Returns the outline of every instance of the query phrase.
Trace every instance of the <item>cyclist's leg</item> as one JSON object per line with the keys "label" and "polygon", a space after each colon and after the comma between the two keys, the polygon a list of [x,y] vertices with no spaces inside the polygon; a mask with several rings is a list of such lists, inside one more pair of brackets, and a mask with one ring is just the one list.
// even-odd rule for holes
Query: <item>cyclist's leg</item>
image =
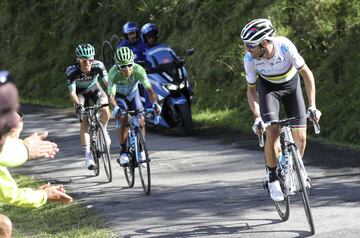
{"label": "cyclist's leg", "polygon": [[[135,90],[132,94],[128,96],[130,110],[135,110],[138,112],[137,116],[139,121],[139,125],[141,129],[141,132],[144,138],[145,135],[145,127],[144,110],[143,105],[141,101],[140,95],[138,90]],[[142,148],[138,148],[140,149],[140,156],[139,160],[142,161],[146,159],[144,150]]]}
{"label": "cyclist's leg", "polygon": [[[83,119],[80,126],[80,137],[81,143],[83,147],[84,151],[85,163],[88,169],[93,169],[94,165],[94,162],[91,154],[90,145],[90,137],[88,132],[89,128],[89,124],[88,123],[87,118],[83,118]],[[79,102],[84,106],[88,106],[89,104],[89,95],[80,93],[79,95],[78,93]]]}
{"label": "cyclist's leg", "polygon": [[289,92],[285,94],[282,98],[283,103],[288,116],[288,117],[292,117],[301,116],[301,119],[295,121],[291,123],[293,137],[296,144],[299,150],[301,157],[303,156],[305,150],[306,144],[306,124],[307,120],[306,115],[306,110],[299,77],[297,73],[292,80],[294,81],[289,85]]}
{"label": "cyclist's leg", "polygon": [[144,111],[144,107],[141,101],[140,93],[137,89],[131,96],[132,96],[131,101],[131,107],[135,109],[138,113],[139,123],[140,128],[142,129],[142,133],[145,138],[145,124]]}
{"label": "cyclist's leg", "polygon": [[[98,104],[100,105],[104,104],[108,104],[108,98],[104,91],[102,89],[98,82],[96,85],[91,91],[89,95],[94,104]],[[103,126],[104,130],[105,137],[107,144],[108,147],[110,147],[111,141],[111,139],[108,132],[107,127],[110,116],[110,113],[108,105],[107,107],[100,108],[100,120]]]}
{"label": "cyclist's leg", "polygon": [[[129,159],[127,153],[127,147],[126,143],[128,135],[128,129],[127,125],[128,117],[126,114],[119,119],[117,119],[119,124],[121,126],[117,128],[117,132],[119,140],[120,146],[120,153],[119,157],[118,162],[120,165],[124,165],[128,163]],[[129,110],[128,105],[126,98],[119,95],[116,95],[115,99],[117,104],[120,108],[121,110],[125,111]]]}
{"label": "cyclist's leg", "polygon": [[[110,111],[108,106],[106,107],[100,108],[101,116],[100,114],[100,119],[102,123],[103,124],[105,129],[107,129],[107,125],[110,118]],[[99,88],[97,94],[97,100],[98,104],[102,105],[104,104],[108,104],[108,98],[106,94],[103,89],[99,86],[98,86]]]}
{"label": "cyclist's leg", "polygon": [[[270,126],[266,131],[265,151],[265,155],[266,165],[269,171],[268,176],[268,186],[271,198],[275,201],[280,201],[284,200],[284,196],[281,189],[277,173],[277,160],[279,152],[278,149],[278,140],[280,132],[278,126]],[[258,84],[258,89],[259,101],[261,116],[264,122],[269,122],[278,119],[279,109],[280,109],[279,100],[279,96],[276,88],[263,79],[261,77]]]}
{"label": "cyclist's leg", "polygon": [[[265,123],[279,119],[279,109],[280,111],[279,97],[277,93],[273,87],[264,79],[260,78],[259,80],[258,87],[259,102],[261,115],[262,118]],[[280,132],[278,126],[271,126],[266,129],[266,136],[265,147],[264,149],[265,153],[266,165],[271,168],[276,168],[277,164],[277,159],[279,155],[278,150],[278,141]]]}

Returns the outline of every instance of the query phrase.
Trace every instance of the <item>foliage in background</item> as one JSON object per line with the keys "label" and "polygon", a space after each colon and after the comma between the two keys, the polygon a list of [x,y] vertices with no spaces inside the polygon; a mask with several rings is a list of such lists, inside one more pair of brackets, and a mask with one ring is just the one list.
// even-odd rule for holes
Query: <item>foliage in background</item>
{"label": "foliage in background", "polygon": [[52,99],[68,101],[64,68],[74,60],[73,50],[80,42],[90,42],[96,46],[98,58],[102,41],[114,34],[120,34],[122,25],[129,20],[137,22],[140,26],[149,21],[156,23],[160,29],[160,40],[165,41],[173,47],[180,56],[187,48],[196,47],[196,53],[189,58],[187,66],[195,86],[196,98],[195,105],[201,111],[237,111],[237,113],[223,113],[230,117],[240,117],[241,128],[249,128],[252,122],[245,95],[246,89],[242,58],[244,54],[244,49],[238,33],[248,21],[255,18],[270,18],[277,29],[278,35],[285,35],[293,41],[315,75],[317,87],[317,105],[323,111],[322,126],[322,137],[337,142],[360,144],[360,121],[357,117],[360,113],[360,82],[357,75],[360,68],[359,45],[357,41],[360,37],[360,2],[356,0],[262,0],[208,0],[204,1],[188,0],[141,0],[137,1],[125,0],[91,0],[87,1],[71,0],[34,1],[4,0],[0,3],[1,50],[0,66],[10,69],[16,76],[23,95],[27,98],[48,101]]}

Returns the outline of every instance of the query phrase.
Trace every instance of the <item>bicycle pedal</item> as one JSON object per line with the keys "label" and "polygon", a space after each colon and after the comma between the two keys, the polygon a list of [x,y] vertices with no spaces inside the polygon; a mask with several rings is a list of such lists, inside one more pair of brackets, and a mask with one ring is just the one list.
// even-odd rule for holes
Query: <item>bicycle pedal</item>
{"label": "bicycle pedal", "polygon": [[268,181],[262,181],[262,183],[263,189],[268,191],[269,190],[268,185]]}

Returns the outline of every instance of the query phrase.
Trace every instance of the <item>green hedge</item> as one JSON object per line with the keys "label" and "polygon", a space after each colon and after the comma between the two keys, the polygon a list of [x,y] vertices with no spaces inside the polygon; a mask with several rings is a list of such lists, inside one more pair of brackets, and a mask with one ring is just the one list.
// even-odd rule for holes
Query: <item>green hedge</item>
{"label": "green hedge", "polygon": [[322,137],[338,142],[360,145],[360,109],[358,72],[360,67],[359,45],[357,41],[360,37],[360,2],[356,0],[280,0],[276,1],[264,0],[251,1],[213,0],[202,1],[190,0],[146,0],[136,1],[126,0],[118,1],[93,0],[83,1],[71,0],[34,1],[4,0],[0,2],[1,54],[0,65],[4,68],[9,68],[16,76],[18,84],[24,97],[40,100],[68,100],[64,68],[74,60],[73,50],[80,42],[89,42],[95,45],[97,50],[97,57],[100,57],[100,48],[102,41],[114,34],[120,34],[122,24],[129,20],[134,21],[141,25],[149,21],[156,23],[160,29],[160,39],[173,46],[179,55],[184,54],[186,49],[192,47],[196,48],[196,53],[188,60],[188,68],[195,86],[197,108],[207,110],[238,109],[249,125],[251,124],[251,117],[245,97],[246,84],[244,77],[242,58],[244,54],[244,49],[238,33],[248,21],[254,18],[270,18],[277,29],[278,34],[287,36],[294,42],[316,77],[317,91],[317,105],[323,111],[322,126]]}

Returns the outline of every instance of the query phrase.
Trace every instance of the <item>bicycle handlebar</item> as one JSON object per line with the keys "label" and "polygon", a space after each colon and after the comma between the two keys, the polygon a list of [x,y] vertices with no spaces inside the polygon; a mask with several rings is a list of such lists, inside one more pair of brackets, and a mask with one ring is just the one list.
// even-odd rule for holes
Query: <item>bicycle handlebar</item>
{"label": "bicycle handlebar", "polygon": [[93,110],[97,110],[104,107],[109,106],[109,104],[104,104],[100,105],[96,104],[96,105],[84,107],[85,112],[86,111]]}
{"label": "bicycle handlebar", "polygon": [[[271,125],[279,125],[280,127],[289,126],[291,122],[302,118],[302,116],[298,116],[294,117],[286,118],[285,119],[273,121],[265,123],[264,123],[263,127],[259,122],[258,128],[260,132],[260,133],[258,136],[259,142],[259,146],[262,147],[264,146],[264,138],[263,134],[264,132],[263,128],[267,129],[266,128]],[[307,116],[313,123],[315,134],[319,134],[320,132],[320,126],[318,122],[309,118],[314,118],[314,116],[311,112],[311,115],[307,115]]]}
{"label": "bicycle handlebar", "polygon": [[315,112],[310,110],[307,116],[308,117],[310,121],[312,121],[315,133],[315,134],[319,134],[320,132],[320,126],[318,122],[314,119],[315,117]]}

